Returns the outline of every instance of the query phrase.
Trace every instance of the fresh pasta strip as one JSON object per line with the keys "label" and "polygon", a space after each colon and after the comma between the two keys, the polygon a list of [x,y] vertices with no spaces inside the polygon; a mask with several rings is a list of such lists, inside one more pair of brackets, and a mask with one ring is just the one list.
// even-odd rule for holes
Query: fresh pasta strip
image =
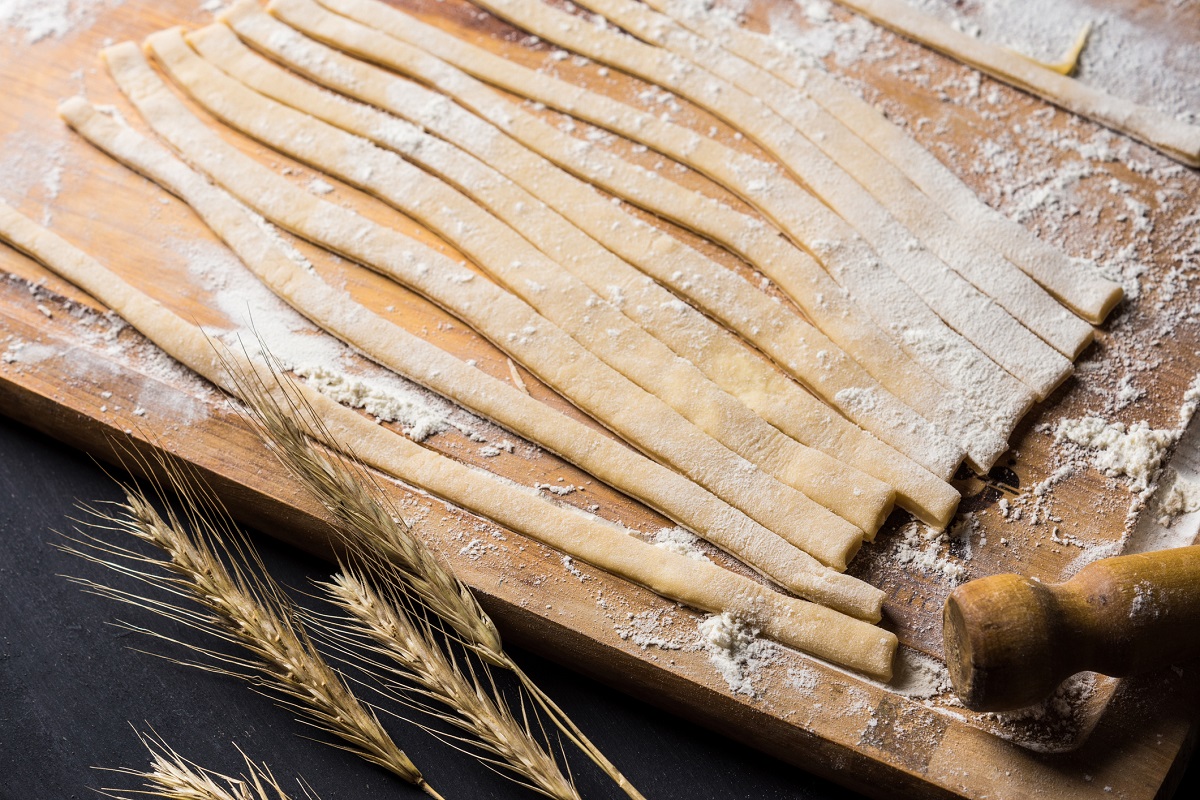
{"label": "fresh pasta strip", "polygon": [[902,35],[1011,85],[1142,142],[1191,167],[1200,167],[1200,127],[1185,123],[1162,112],[1107,93],[1035,63],[1008,49],[980,41],[912,8],[900,0],[836,0],[841,4]]}
{"label": "fresh pasta strip", "polygon": [[[595,292],[586,308],[596,309],[595,301],[606,294],[611,304],[677,354],[680,343],[693,339],[707,340],[698,367],[714,383],[752,409],[752,393],[737,380],[752,354],[728,333],[674,297],[505,176],[456,147],[390,115],[323,90],[249,51],[225,25],[216,24],[188,35],[186,40],[210,63],[265,96],[390,149],[446,181],[506,223]],[[876,479],[815,449],[798,448],[779,437],[774,437],[794,453],[792,470],[780,478],[861,529],[871,540],[893,506],[894,492]]]}
{"label": "fresh pasta strip", "polygon": [[[403,481],[533,539],[688,606],[713,613],[729,612],[758,626],[766,637],[884,680],[890,678],[897,641],[894,634],[830,608],[783,595],[738,574],[643,543],[615,525],[558,504],[428,450],[297,382],[290,389],[320,414],[331,437],[324,444],[352,452],[361,460]],[[232,361],[244,374],[258,375],[264,385],[275,386],[275,376],[235,351],[219,355],[207,334],[198,326],[178,316],[64,240],[0,202],[0,238],[102,302],[174,358],[234,395],[238,385],[224,366]]]}
{"label": "fresh pasta strip", "polygon": [[[74,98],[59,107],[62,118],[90,143],[185,201],[265,285],[310,320],[386,367],[556,453],[607,484],[643,502],[736,557],[789,590],[811,598],[811,586],[828,581],[829,569],[683,476],[664,467],[586,425],[550,409],[518,389],[479,370],[369,310],[290,259],[253,220],[248,210],[225,192],[209,183],[160,146]],[[845,606],[835,598],[829,604],[856,615],[871,614],[870,606]]]}
{"label": "fresh pasta strip", "polygon": [[[366,4],[368,23],[386,29],[387,35],[323,10],[308,0],[286,0],[270,4],[270,11],[302,31],[400,71],[408,71],[471,108],[506,133],[563,167],[619,196],[721,242],[763,271],[793,298],[808,315],[878,381],[913,408],[919,409],[963,446],[976,466],[989,465],[1007,448],[1005,436],[1034,402],[1034,394],[951,330],[910,291],[893,292],[888,273],[854,235],[844,241],[821,240],[842,279],[852,283],[861,303],[858,307],[818,264],[756,221],[659,176],[559,132],[458,70],[417,48],[414,42],[433,43],[440,55],[461,44],[472,70],[491,76],[515,65],[485,53],[384,5]],[[881,410],[877,394],[842,390],[830,401],[850,417],[943,478],[953,473],[947,457],[932,460],[896,443],[902,432],[880,427],[873,415]],[[769,170],[760,174],[764,193],[796,189],[801,197],[781,207],[796,211],[813,199],[784,178],[772,167],[755,161]],[[663,122],[678,151],[699,154],[709,142],[692,132]],[[724,148],[707,161],[715,169],[725,169],[738,155]],[[654,116],[629,121],[643,131],[660,123]],[[552,84],[573,96],[582,90],[560,82]],[[525,69],[521,74],[532,84],[545,77]],[[909,363],[898,348],[920,361],[925,371]],[[862,319],[863,310],[878,318],[879,328]],[[936,446],[945,436],[937,432],[927,446]],[[880,327],[893,337],[890,346]],[[776,359],[786,369],[792,361]],[[938,386],[939,378],[954,388]]]}
{"label": "fresh pasta strip", "polygon": [[897,167],[966,231],[1013,262],[1071,310],[1092,324],[1100,324],[1123,297],[1123,287],[1093,270],[1079,267],[1061,250],[1045,242],[1023,226],[987,205],[934,155],[876,109],[823,69],[806,66],[796,54],[785,51],[775,40],[734,25],[723,25],[697,0],[646,0],[646,4],[668,15],[686,27],[773,74],[809,96]]}
{"label": "fresh pasta strip", "polygon": [[[1043,399],[1072,372],[1071,361],[1045,343],[925,248],[857,183],[801,135],[788,122],[754,96],[675,55],[536,0],[473,0],[476,4],[550,42],[629,73],[677,93],[735,126],[779,160],[796,179],[808,186],[837,213],[826,212],[824,235],[843,242],[848,234],[830,226],[829,217],[841,215],[845,229],[856,230],[875,250],[885,267],[960,334]],[[323,0],[328,4],[358,3],[362,0]]]}
{"label": "fresh pasta strip", "polygon": [[[803,512],[813,505],[802,494],[778,482],[708,437],[652,395],[641,391],[512,294],[412,239],[297,188],[225,142],[206,127],[167,89],[133,44],[104,50],[105,60],[116,81],[150,125],[191,164],[268,219],[298,235],[390,277],[452,313],[581,408],[648,455],[686,475],[790,542],[814,538],[815,545],[828,547],[829,541],[808,528]],[[843,551],[847,558],[857,543],[849,542]]]}
{"label": "fresh pasta strip", "polygon": [[[791,375],[803,375],[811,390],[830,399],[846,384],[832,383],[843,371],[813,370],[796,355],[822,352],[841,361],[837,346],[740,277],[604,199],[588,185],[500,132],[497,128],[440,95],[300,35],[261,11],[254,2],[237,5],[222,18],[251,44],[300,74],[405,118],[496,167],[643,272],[684,296],[783,364],[792,364]],[[638,301],[653,284],[640,280],[620,283],[626,299],[619,307],[644,319],[666,320],[655,328],[677,353],[708,370],[711,377],[739,396],[762,416],[793,437],[868,472],[896,489],[901,505],[932,525],[946,525],[959,499],[956,491],[932,473],[840,416],[711,323],[701,330],[707,319],[684,303],[659,304]],[[872,417],[902,445],[927,449],[904,423],[877,414]],[[224,50],[219,62],[234,68],[243,62]],[[395,128],[392,122],[381,133]]]}
{"label": "fresh pasta strip", "polygon": [[[646,42],[660,46],[754,96],[788,123],[837,167],[828,171],[838,183],[853,180],[936,257],[1066,358],[1073,359],[1092,341],[1093,327],[1064,307],[1015,265],[962,229],[937,204],[882,155],[811,99],[757,64],[728,51],[715,42],[699,37],[639,0],[578,0],[577,4],[596,13]],[[878,250],[888,254],[882,239],[869,235]],[[834,196],[814,184],[823,196]],[[848,219],[843,206],[834,206]]]}
{"label": "fresh pasta strip", "polygon": [[[609,389],[610,399],[619,402],[647,391],[696,427],[779,483],[775,491],[788,499],[794,517],[785,528],[771,528],[826,563],[843,569],[861,544],[863,530],[826,509],[796,487],[811,470],[804,460],[812,451],[781,433],[735,398],[722,391],[689,362],[683,360],[513,230],[453,188],[388,151],[251,90],[200,58],[186,43],[179,28],[150,35],[146,44],[173,79],[206,109],[227,124],[284,153],[366,191],[437,232],[540,316],[535,324],[508,329],[508,340],[547,341],[545,360],[533,368],[535,376],[562,369],[552,358],[569,358],[575,345],[557,352],[551,335],[542,336],[539,327],[552,325],[600,359],[599,363],[633,382]],[[596,390],[584,383],[585,398]]]}

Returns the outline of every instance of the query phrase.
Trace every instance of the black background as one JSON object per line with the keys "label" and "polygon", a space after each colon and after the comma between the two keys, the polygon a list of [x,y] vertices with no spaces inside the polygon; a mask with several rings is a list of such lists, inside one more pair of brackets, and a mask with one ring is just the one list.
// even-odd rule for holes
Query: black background
{"label": "black background", "polygon": [[[0,748],[0,799],[96,797],[95,788],[139,789],[136,777],[98,771],[96,767],[146,769],[149,757],[132,728],[153,729],[180,754],[208,768],[235,775],[244,771],[235,743],[254,760],[267,763],[293,797],[303,797],[294,780],[302,775],[321,799],[426,796],[362,761],[304,737],[313,735],[268,700],[235,681],[138,652],[137,647],[183,658],[187,654],[110,625],[119,618],[174,634],[179,630],[140,611],[86,594],[62,574],[115,582],[106,570],[55,550],[50,543],[72,527],[77,503],[121,499],[120,490],[104,470],[85,455],[0,416]],[[854,798],[858,795],[640,703],[528,653],[515,652],[519,661],[650,800],[722,798]],[[471,759],[401,721],[388,720],[389,730],[445,798],[526,798],[535,796],[486,771]],[[254,538],[275,577],[287,586],[303,589],[310,578],[328,574],[326,566],[260,536]],[[623,795],[579,758],[571,764],[584,798],[619,798]],[[1196,769],[1188,769],[1176,797],[1200,797]]]}

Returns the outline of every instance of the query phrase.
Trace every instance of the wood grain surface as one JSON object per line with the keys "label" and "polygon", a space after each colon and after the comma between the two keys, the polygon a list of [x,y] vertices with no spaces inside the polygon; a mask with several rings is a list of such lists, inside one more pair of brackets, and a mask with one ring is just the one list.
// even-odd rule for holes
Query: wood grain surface
{"label": "wood grain surface", "polygon": [[[733,692],[694,641],[697,615],[629,585],[404,486],[394,493],[428,539],[480,593],[510,639],[649,701],[870,795],[940,797],[1153,797],[1168,775],[1195,721],[1190,672],[1168,672],[1122,683],[1096,678],[1086,699],[1011,718],[969,713],[945,693],[919,700],[785,649],[753,676],[753,695]],[[1137,281],[1140,295],[1117,310],[1080,361],[1078,373],[1029,415],[1012,439],[1013,449],[988,476],[958,475],[964,498],[955,537],[923,546],[960,571],[959,580],[1011,571],[1058,582],[1090,556],[1120,548],[1135,500],[1125,483],[1084,468],[1044,485],[1066,462],[1051,432],[1059,420],[1097,412],[1122,422],[1174,428],[1185,391],[1200,367],[1187,266],[1188,223],[1200,178],[1141,145],[1129,145],[1127,159],[1080,161],[1079,148],[1046,143],[1067,140],[1123,148],[1123,141],[985,78],[980,86],[968,70],[883,32],[863,37],[874,57],[843,63],[833,54],[829,64],[942,158],[986,199],[1009,210],[1054,175],[1077,175],[1055,202],[1038,205],[1026,220],[1075,256],[1092,258]],[[0,345],[0,411],[111,461],[120,447],[160,447],[199,466],[245,523],[318,553],[324,551],[322,514],[292,484],[224,400],[107,316],[88,298],[11,249],[0,250]],[[231,323],[201,265],[222,257],[220,244],[185,206],[69,133],[53,113],[58,100],[83,92],[95,103],[114,105],[135,127],[141,124],[104,73],[96,54],[105,44],[144,36],[169,25],[208,22],[196,3],[129,0],[69,35],[28,43],[17,32],[1,31],[0,77],[6,89],[0,108],[0,197],[81,247],[179,312],[219,328]],[[888,592],[884,622],[911,652],[940,657],[941,605],[954,582],[941,572],[906,567],[899,556],[920,534],[899,511],[850,569]],[[428,447],[520,482],[578,486],[560,501],[589,508],[645,537],[672,523],[530,444],[487,457],[477,443],[453,427],[426,440]],[[362,303],[504,380],[513,380],[505,356],[431,304],[358,267],[297,242],[322,275],[343,285]],[[460,0],[402,2],[425,18],[522,63],[544,66],[551,51]],[[640,82],[567,59],[553,65],[557,73],[637,104],[652,103]],[[451,254],[451,248],[394,211],[333,180],[335,200]],[[301,185],[314,179],[312,171],[212,123],[228,140]],[[672,118],[753,153],[727,126],[680,100]],[[748,211],[744,204],[696,174],[670,167],[670,177]],[[691,234],[652,219],[734,270],[753,275],[748,266]],[[582,420],[583,415],[522,370],[519,375],[534,397]],[[606,146],[650,167],[662,158],[614,140]],[[754,4],[748,24],[759,27],[786,2]],[[471,427],[495,443],[511,435],[475,419]],[[665,641],[689,643],[680,649],[657,648],[638,635],[648,629]],[[1006,519],[997,508],[1002,500],[1028,508],[1022,520]],[[1141,228],[1124,195],[1146,205],[1150,226]],[[1116,401],[1121,385],[1144,394],[1123,407]]]}

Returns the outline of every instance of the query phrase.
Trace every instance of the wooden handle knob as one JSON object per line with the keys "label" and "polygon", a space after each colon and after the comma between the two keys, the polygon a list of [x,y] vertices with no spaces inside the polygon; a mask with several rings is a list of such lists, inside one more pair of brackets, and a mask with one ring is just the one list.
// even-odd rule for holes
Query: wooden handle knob
{"label": "wooden handle knob", "polygon": [[1118,677],[1200,655],[1200,545],[1176,549],[1107,559],[1091,564],[1063,584],[1048,584],[1009,573],[973,581],[956,588],[946,601],[943,620],[944,650],[952,684],[965,705],[976,710],[1007,710],[1045,699],[1066,677],[1087,670]]}

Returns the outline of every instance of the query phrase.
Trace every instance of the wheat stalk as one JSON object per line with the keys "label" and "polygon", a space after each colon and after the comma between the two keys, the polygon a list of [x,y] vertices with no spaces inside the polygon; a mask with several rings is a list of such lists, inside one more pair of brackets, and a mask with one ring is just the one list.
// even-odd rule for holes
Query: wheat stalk
{"label": "wheat stalk", "polygon": [[178,643],[208,658],[208,662],[187,662],[193,666],[246,679],[256,687],[269,690],[284,706],[301,714],[305,722],[342,739],[340,746],[393,773],[438,798],[411,760],[391,739],[374,714],[360,702],[316,650],[303,627],[295,619],[292,604],[263,570],[257,555],[209,493],[173,463],[161,457],[170,484],[179,495],[191,526],[185,526],[173,510],[163,519],[143,491],[125,485],[126,503],[116,505],[118,514],[92,508],[91,528],[125,532],[165,553],[165,558],[146,556],[76,529],[75,546],[61,546],[65,551],[137,579],[175,597],[189,598],[201,607],[199,611],[83,579],[71,579],[96,594],[138,606],[244,648],[247,656],[232,656],[173,639],[150,630],[127,625],[130,629]]}
{"label": "wheat stalk", "polygon": [[[137,795],[159,797],[168,800],[273,800],[291,800],[266,765],[257,765],[242,753],[248,773],[238,779],[206,769],[182,757],[157,735],[143,735],[139,733],[138,737],[151,753],[151,766],[146,772],[127,768],[112,769],[107,771],[138,777],[145,781],[143,789],[131,792]],[[115,800],[134,800],[116,789],[107,788],[99,791]]]}
{"label": "wheat stalk", "polygon": [[504,650],[499,631],[468,588],[433,553],[402,518],[374,477],[349,450],[343,453],[315,446],[314,441],[335,442],[320,416],[283,374],[283,368],[263,347],[272,384],[259,373],[243,370],[230,358],[223,363],[246,408],[247,415],[276,457],[334,517],[338,524],[336,531],[350,551],[377,554],[388,565],[388,575],[438,616],[482,661],[511,671],[556,727],[633,800],[646,799]]}
{"label": "wheat stalk", "polygon": [[[373,568],[359,572],[346,566],[331,581],[319,583],[329,600],[354,621],[347,623],[323,616],[315,621],[334,647],[363,664],[362,651],[384,658],[387,664],[371,660],[366,670],[382,682],[391,698],[413,705],[460,729],[484,755],[483,760],[491,766],[508,770],[519,782],[555,800],[581,800],[577,790],[552,757],[537,740],[527,720],[519,722],[507,704],[500,700],[485,663],[482,677],[466,663],[453,658],[446,641],[407,601],[399,589]],[[404,699],[415,688],[417,693],[438,705]]]}

